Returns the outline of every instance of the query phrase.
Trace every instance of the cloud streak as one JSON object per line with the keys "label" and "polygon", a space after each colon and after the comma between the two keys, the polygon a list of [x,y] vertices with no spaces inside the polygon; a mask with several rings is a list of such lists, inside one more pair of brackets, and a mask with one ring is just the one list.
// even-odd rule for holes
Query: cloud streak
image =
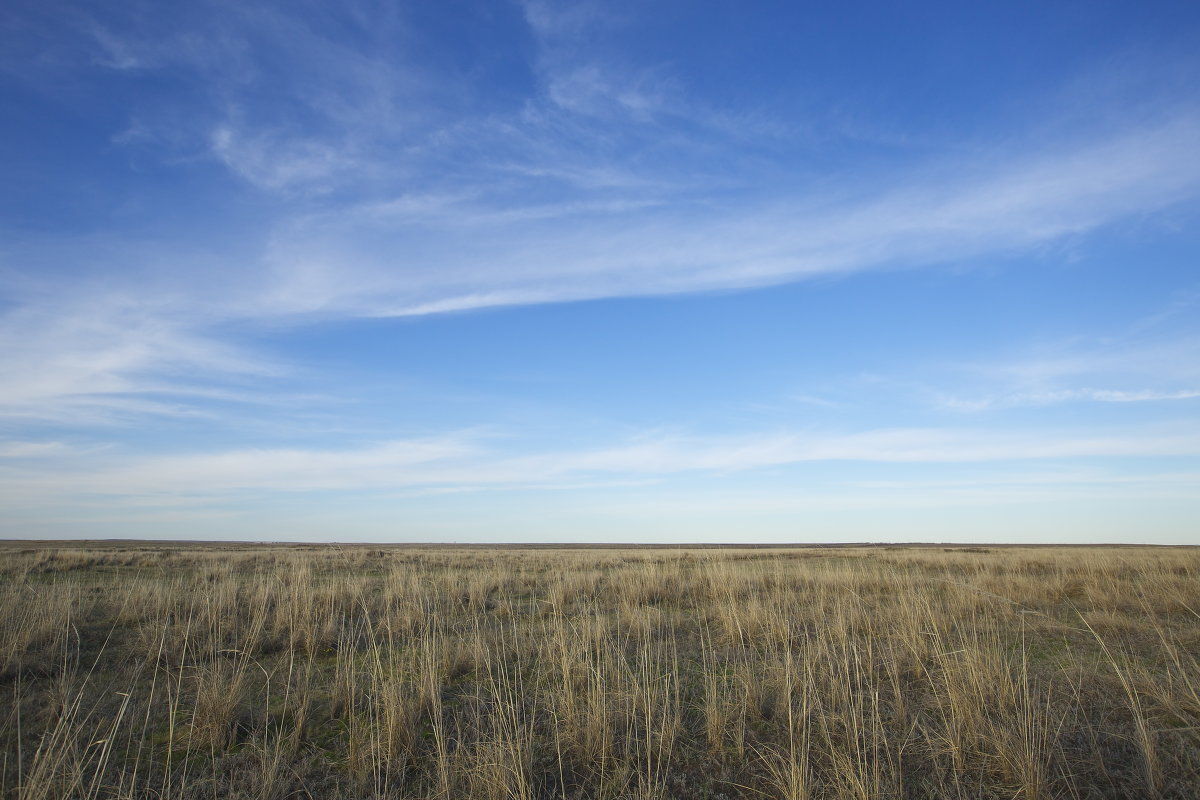
{"label": "cloud streak", "polygon": [[[887,429],[845,434],[779,433],[716,437],[683,437],[651,436],[605,448],[507,455],[490,450],[474,434],[462,433],[423,439],[393,441],[345,450],[287,449],[232,450],[218,453],[137,458],[93,464],[84,470],[54,461],[46,473],[28,470],[8,481],[10,496],[54,494],[138,497],[164,495],[201,498],[243,492],[383,491],[425,489],[462,491],[495,488],[572,488],[584,483],[655,479],[702,473],[725,474],[825,462],[865,462],[881,464],[972,464],[1200,455],[1200,428],[1182,430],[1135,430],[1107,436],[998,432],[964,429]],[[29,443],[18,443],[12,455],[33,454],[37,449]],[[53,456],[51,448],[40,455]]]}
{"label": "cloud streak", "polygon": [[[1104,339],[1082,339],[1044,344],[1016,358],[957,365],[952,371],[957,384],[983,384],[972,392],[939,393],[937,404],[948,409],[971,412],[1020,407],[1049,406],[1070,403],[1141,404],[1189,401],[1200,397],[1200,339],[1186,329],[1180,330],[1175,313],[1158,313]],[[1180,306],[1171,302],[1168,312]]]}
{"label": "cloud streak", "polygon": [[[619,201],[567,226],[539,218],[547,209],[505,210],[509,224],[499,230],[488,219],[497,211],[479,200],[440,206],[437,218],[416,219],[410,224],[357,209],[332,211],[275,235],[269,257],[272,263],[303,265],[302,273],[355,274],[368,290],[308,298],[307,305],[350,315],[404,316],[510,305],[749,288],[874,269],[936,265],[1046,245],[1134,216],[1161,210],[1200,193],[1200,168],[1190,156],[1193,142],[1200,138],[1200,116],[1185,114],[1148,128],[1032,154],[1016,154],[972,164],[942,164],[888,183],[828,195],[825,188],[796,187],[788,197],[750,207],[710,202],[626,210]],[[560,214],[568,217],[573,205],[566,204]]]}
{"label": "cloud streak", "polygon": [[63,300],[49,307],[30,305],[9,311],[0,320],[0,362],[5,365],[0,383],[0,419],[36,420],[78,424],[123,420],[145,415],[190,415],[204,413],[188,401],[197,398],[238,400],[239,392],[220,386],[230,378],[259,378],[280,374],[280,367],[218,340],[208,331],[194,329],[178,309],[142,305],[141,298],[123,296],[95,297],[89,302]]}
{"label": "cloud streak", "polygon": [[[146,375],[183,369],[239,375],[266,371],[264,360],[220,341],[214,329],[246,320],[295,325],[314,319],[419,316],[510,306],[750,288],[867,270],[923,267],[1040,246],[1177,203],[1200,191],[1200,166],[1190,153],[1200,134],[1200,118],[1184,114],[1153,127],[1049,153],[1018,155],[951,170],[945,165],[870,189],[844,190],[832,199],[801,186],[789,197],[750,209],[722,202],[678,202],[637,192],[605,197],[583,195],[564,203],[505,204],[483,187],[456,185],[439,194],[386,199],[283,216],[275,223],[262,256],[243,255],[250,267],[197,291],[169,276],[98,293],[57,286],[58,299],[49,306],[45,287],[6,314],[0,326],[0,348],[13,365],[0,413],[38,415],[47,409],[123,401],[130,409]],[[264,183],[285,183],[286,164],[242,164]],[[1094,399],[1134,398],[1143,388],[1091,389]],[[1011,393],[1021,403],[1054,397],[1037,388]],[[141,398],[144,410],[171,411],[167,406]],[[186,305],[170,297],[190,296]]]}

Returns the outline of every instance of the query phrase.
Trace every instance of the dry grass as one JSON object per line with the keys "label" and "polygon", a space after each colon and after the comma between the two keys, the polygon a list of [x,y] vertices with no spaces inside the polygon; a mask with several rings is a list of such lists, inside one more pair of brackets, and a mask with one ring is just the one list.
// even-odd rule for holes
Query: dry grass
{"label": "dry grass", "polygon": [[0,553],[1,795],[13,798],[669,798],[1194,798],[1200,795],[1200,550],[1138,548],[862,548],[658,550],[141,546],[6,546]]}

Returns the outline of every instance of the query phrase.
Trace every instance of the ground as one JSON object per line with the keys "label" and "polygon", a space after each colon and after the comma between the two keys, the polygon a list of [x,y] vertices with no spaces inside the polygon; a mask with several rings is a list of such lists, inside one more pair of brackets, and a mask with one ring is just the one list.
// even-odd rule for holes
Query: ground
{"label": "ground", "polygon": [[1200,796],[1200,549],[913,546],[756,548],[578,548],[7,542],[0,546],[0,705],[4,798],[172,798],[691,798],[1192,798]]}

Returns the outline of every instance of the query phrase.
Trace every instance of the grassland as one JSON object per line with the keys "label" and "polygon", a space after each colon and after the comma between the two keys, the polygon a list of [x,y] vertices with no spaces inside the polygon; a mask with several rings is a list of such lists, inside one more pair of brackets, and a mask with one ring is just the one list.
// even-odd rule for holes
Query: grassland
{"label": "grassland", "polygon": [[577,549],[9,544],[0,549],[0,794],[12,798],[862,798],[1200,798],[1200,549],[1034,548]]}

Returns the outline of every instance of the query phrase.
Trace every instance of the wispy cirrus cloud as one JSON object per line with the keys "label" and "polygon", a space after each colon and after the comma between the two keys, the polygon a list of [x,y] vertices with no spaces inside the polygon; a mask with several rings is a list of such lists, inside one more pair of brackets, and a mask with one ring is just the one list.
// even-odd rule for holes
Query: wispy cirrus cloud
{"label": "wispy cirrus cloud", "polygon": [[347,150],[319,140],[299,140],[292,136],[273,136],[269,133],[261,132],[248,136],[226,124],[215,128],[211,135],[212,151],[227,167],[244,179],[260,188],[276,190],[323,180],[354,167],[354,157]]}
{"label": "wispy cirrus cloud", "polygon": [[118,457],[108,453],[100,464],[92,457],[84,470],[62,461],[48,465],[51,472],[28,471],[8,482],[11,496],[67,493],[77,495],[214,497],[243,492],[383,491],[413,489],[464,491],[497,488],[572,488],[584,483],[666,478],[685,474],[742,472],[809,463],[864,462],[883,464],[973,464],[1200,455],[1200,428],[1181,429],[1149,428],[1125,430],[1108,435],[994,431],[963,429],[890,429],[843,433],[784,432],[730,436],[671,436],[652,433],[607,447],[516,455],[493,449],[477,434],[463,432],[419,439],[391,441],[346,449],[259,449],[158,457]]}
{"label": "wispy cirrus cloud", "polygon": [[1178,313],[1195,305],[1194,299],[1187,297],[1171,302],[1164,310],[1102,338],[1082,337],[1039,345],[1009,359],[985,359],[951,368],[952,379],[959,387],[956,392],[935,392],[940,406],[966,412],[1027,406],[1046,406],[1069,403],[1133,404],[1183,402],[1200,398],[1200,341],[1186,326],[1180,327]]}
{"label": "wispy cirrus cloud", "polygon": [[[169,276],[150,263],[110,279],[104,293],[42,278],[37,292],[22,298],[19,288],[0,328],[0,345],[14,362],[4,406],[33,414],[96,403],[97,398],[156,413],[184,408],[134,396],[149,382],[184,386],[175,374],[190,366],[211,376],[262,374],[268,361],[218,333],[229,324],[254,320],[294,326],[310,320],[429,315],[510,306],[748,288],[880,269],[915,268],[1037,247],[1166,207],[1200,193],[1200,167],[1190,156],[1193,141],[1200,140],[1200,118],[1186,114],[1143,128],[1049,152],[1017,153],[960,166],[962,175],[942,164],[829,197],[798,186],[790,197],[757,202],[754,207],[697,199],[680,202],[669,194],[632,192],[609,196],[580,195],[564,203],[540,199],[511,204],[484,185],[455,183],[434,194],[411,194],[278,214],[262,247],[235,254],[225,278],[200,283],[197,270]],[[1188,352],[1142,350],[1137,353],[1045,356],[1008,366],[1007,387],[978,397],[960,391],[945,395],[945,405],[962,409],[1081,400],[1186,399],[1196,386],[1194,372],[1171,383],[1099,382],[1105,359],[1123,358],[1132,375],[1149,363],[1177,372],[1196,362],[1194,345]],[[275,159],[261,164],[246,159],[262,185],[289,182],[277,170],[308,169]],[[77,258],[90,259],[84,242]],[[1060,382],[1071,371],[1077,382]],[[316,172],[329,165],[321,155]]]}
{"label": "wispy cirrus cloud", "polygon": [[[132,25],[119,37],[120,53],[160,53],[136,57],[139,63],[167,65],[204,90],[186,121],[199,133],[194,146],[279,203],[266,228],[266,254],[251,265],[270,286],[258,296],[242,281],[227,304],[268,316],[319,311],[349,317],[423,314],[504,305],[745,288],[872,269],[935,264],[1046,245],[1197,196],[1200,180],[1191,146],[1200,136],[1200,101],[1188,96],[1138,104],[1138,124],[1080,121],[1042,141],[987,141],[865,176],[851,170],[781,182],[769,156],[748,172],[722,165],[713,148],[729,136],[728,125],[706,123],[713,114],[653,64],[636,64],[603,45],[603,32],[621,28],[610,9],[527,2],[521,9],[535,43],[530,93],[488,105],[466,75],[422,62],[395,45],[412,37],[402,14],[380,16],[351,6],[342,13],[300,18],[270,8],[242,9],[175,31]],[[133,146],[151,136],[154,123],[141,118]],[[106,28],[98,41],[111,52],[116,34]],[[419,198],[436,199],[436,207],[411,208]],[[612,120],[601,108],[621,110]]]}
{"label": "wispy cirrus cloud", "polygon": [[71,453],[73,448],[61,442],[55,441],[0,441],[0,459],[20,459],[58,457]]}
{"label": "wispy cirrus cloud", "polygon": [[1018,393],[1005,395],[969,398],[950,396],[942,399],[943,406],[951,409],[965,411],[981,411],[998,408],[1029,406],[1041,406],[1079,402],[1120,403],[1137,403],[1200,399],[1200,389],[1165,391],[1144,389],[1130,390],[1080,388]]}
{"label": "wispy cirrus cloud", "polygon": [[105,298],[97,296],[86,302],[64,299],[50,306],[29,305],[12,309],[0,318],[0,363],[6,365],[0,383],[0,419],[68,423],[81,426],[106,421],[126,421],[144,415],[193,415],[205,413],[189,401],[199,398],[238,400],[238,392],[225,384],[231,377],[258,378],[279,375],[284,367],[249,354],[244,349],[221,341],[210,330],[197,330],[180,307],[143,306],[140,298],[121,295]]}
{"label": "wispy cirrus cloud", "polygon": [[276,232],[268,258],[275,264],[305,264],[303,273],[354,274],[368,290],[355,295],[342,292],[321,306],[369,316],[410,315],[502,305],[745,288],[874,269],[934,265],[1039,246],[1087,233],[1125,218],[1165,208],[1200,193],[1200,169],[1190,157],[1191,143],[1200,137],[1200,115],[1184,114],[1150,128],[1128,131],[1098,140],[1061,144],[1044,152],[991,156],[976,163],[943,164],[834,195],[797,186],[789,196],[747,206],[699,201],[639,208],[623,200],[592,206],[593,213],[569,227],[539,218],[537,206],[525,214],[507,209],[512,224],[501,232],[488,225],[488,215],[497,211],[486,196],[438,207],[439,219],[427,217],[411,224],[384,222],[370,208],[343,208],[305,219],[305,225]]}

